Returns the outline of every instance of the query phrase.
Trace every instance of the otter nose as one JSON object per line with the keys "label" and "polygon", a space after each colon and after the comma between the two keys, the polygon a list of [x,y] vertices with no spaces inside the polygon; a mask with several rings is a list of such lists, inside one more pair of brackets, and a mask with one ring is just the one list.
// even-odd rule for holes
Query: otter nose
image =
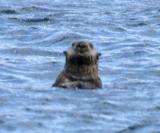
{"label": "otter nose", "polygon": [[83,49],[87,47],[85,44],[81,43],[76,45],[78,46],[76,47]]}

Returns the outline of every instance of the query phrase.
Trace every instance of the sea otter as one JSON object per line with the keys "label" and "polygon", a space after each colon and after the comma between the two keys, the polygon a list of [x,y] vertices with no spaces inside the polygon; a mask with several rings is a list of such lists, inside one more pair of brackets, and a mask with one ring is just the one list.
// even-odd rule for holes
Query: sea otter
{"label": "sea otter", "polygon": [[102,88],[102,83],[100,77],[99,79],[98,70],[98,61],[99,57],[101,54],[97,52],[98,51],[94,48],[93,44],[87,41],[76,41],[78,42],[73,42],[71,47],[66,51],[64,51],[65,56],[66,58],[65,67],[63,71],[59,74],[53,86],[57,87],[70,88],[90,89]]}

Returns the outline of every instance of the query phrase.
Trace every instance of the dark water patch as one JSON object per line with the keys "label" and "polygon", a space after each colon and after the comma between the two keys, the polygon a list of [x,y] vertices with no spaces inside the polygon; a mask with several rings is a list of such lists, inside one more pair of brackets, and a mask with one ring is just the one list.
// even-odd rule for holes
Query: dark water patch
{"label": "dark water patch", "polygon": [[32,23],[41,22],[45,22],[49,21],[49,18],[36,18],[38,19],[32,18],[27,18],[29,19],[24,19],[20,20],[20,21],[28,23]]}
{"label": "dark water patch", "polygon": [[18,18],[13,17],[9,19],[14,20],[21,23],[28,23],[26,24],[33,23],[40,23],[44,22],[45,23],[49,21],[50,19],[48,17],[40,18],[26,18],[28,19]]}
{"label": "dark water patch", "polygon": [[158,106],[154,108],[157,110],[160,111],[160,106]]}
{"label": "dark water patch", "polygon": [[0,125],[5,123],[5,121],[1,120],[0,121]]}
{"label": "dark water patch", "polygon": [[4,10],[0,10],[0,14],[17,14],[17,11],[12,9],[2,9]]}

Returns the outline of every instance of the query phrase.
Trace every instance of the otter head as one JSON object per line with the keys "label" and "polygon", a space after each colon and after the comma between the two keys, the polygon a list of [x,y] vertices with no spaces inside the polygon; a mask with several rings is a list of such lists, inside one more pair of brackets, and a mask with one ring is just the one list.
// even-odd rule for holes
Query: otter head
{"label": "otter head", "polygon": [[85,41],[80,41],[72,43],[72,46],[66,51],[64,51],[64,53],[66,57],[66,63],[72,65],[79,65],[77,66],[86,65],[96,65],[100,55],[101,55],[101,54],[97,52],[97,51],[94,47],[92,43]]}
{"label": "otter head", "polygon": [[102,87],[102,83],[98,73],[98,62],[97,64],[100,55],[94,47],[92,43],[85,41],[77,41],[79,42],[74,42],[70,48],[66,51],[64,53],[66,57],[66,61],[64,70],[60,73],[55,83],[54,82],[54,86],[57,86],[67,88],[100,88]]}

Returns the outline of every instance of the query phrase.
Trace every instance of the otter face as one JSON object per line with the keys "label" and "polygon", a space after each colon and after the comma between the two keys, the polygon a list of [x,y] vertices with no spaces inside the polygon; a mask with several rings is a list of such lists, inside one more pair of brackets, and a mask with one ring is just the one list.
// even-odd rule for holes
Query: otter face
{"label": "otter face", "polygon": [[87,64],[85,65],[89,64],[87,65],[92,64],[96,64],[98,59],[101,54],[97,52],[97,51],[94,47],[92,43],[84,41],[80,41],[78,42],[74,42],[70,48],[66,51],[64,52],[66,56],[67,61],[70,61],[71,63],[80,65]]}

